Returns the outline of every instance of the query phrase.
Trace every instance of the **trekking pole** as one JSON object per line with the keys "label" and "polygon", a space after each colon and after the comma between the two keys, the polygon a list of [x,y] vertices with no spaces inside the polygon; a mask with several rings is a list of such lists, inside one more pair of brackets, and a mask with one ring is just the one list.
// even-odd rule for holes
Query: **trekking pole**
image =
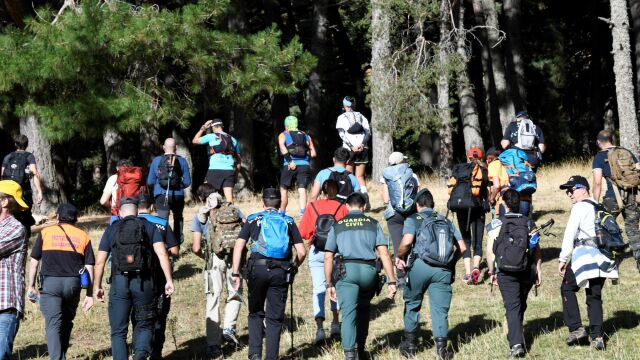
{"label": "trekking pole", "polygon": [[293,278],[290,284],[289,283],[290,289],[290,326],[291,346],[290,344],[291,351],[290,351],[292,360],[294,357],[294,349],[293,322],[294,324],[293,315]]}

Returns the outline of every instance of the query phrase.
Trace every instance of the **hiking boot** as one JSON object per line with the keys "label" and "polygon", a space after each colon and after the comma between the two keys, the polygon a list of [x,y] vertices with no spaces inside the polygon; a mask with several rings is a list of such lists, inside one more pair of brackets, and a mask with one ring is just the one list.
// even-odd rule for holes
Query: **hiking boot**
{"label": "hiking boot", "polygon": [[435,338],[436,350],[437,359],[440,360],[447,360],[451,359],[453,354],[450,351],[447,347],[447,338],[445,337],[437,337],[439,338]]}
{"label": "hiking boot", "polygon": [[316,332],[316,334],[314,342],[315,345],[321,345],[326,340],[326,336],[325,332],[323,328],[318,328]]}
{"label": "hiking boot", "polygon": [[591,345],[594,349],[599,350],[605,350],[605,345],[603,337],[596,337],[595,339],[591,340]]}
{"label": "hiking boot", "polygon": [[211,345],[207,347],[207,355],[208,355],[210,359],[215,359],[219,358],[223,356],[223,353],[221,347],[218,345]]}
{"label": "hiking boot", "polygon": [[474,268],[471,273],[472,282],[475,286],[476,285],[478,284],[481,273],[479,269],[478,268]]}
{"label": "hiking boot", "polygon": [[346,349],[346,347],[344,350],[345,360],[359,360],[358,351],[357,347],[353,347],[355,348]]}
{"label": "hiking boot", "polygon": [[341,328],[339,323],[331,323],[330,330],[330,337],[340,337],[341,335]]}
{"label": "hiking boot", "polygon": [[223,337],[227,342],[232,343],[236,346],[240,346],[240,343],[236,335],[236,333],[235,329],[231,328],[227,328],[223,329]]}
{"label": "hiking boot", "polygon": [[407,358],[411,358],[415,356],[417,351],[416,341],[416,337],[415,333],[409,332],[404,332],[404,339],[399,345],[399,350],[402,356]]}
{"label": "hiking boot", "polygon": [[248,357],[249,360],[261,360],[261,355],[259,354],[250,354]]}
{"label": "hiking boot", "polygon": [[463,281],[468,285],[470,285],[472,283],[472,279],[471,274],[465,274],[463,277]]}
{"label": "hiking boot", "polygon": [[567,345],[574,345],[579,343],[583,341],[587,337],[587,333],[584,327],[579,327],[579,328],[575,330],[570,332],[566,340]]}
{"label": "hiking boot", "polygon": [[511,358],[516,358],[523,357],[525,356],[525,352],[524,348],[522,344],[517,344],[513,346],[508,353],[508,357]]}

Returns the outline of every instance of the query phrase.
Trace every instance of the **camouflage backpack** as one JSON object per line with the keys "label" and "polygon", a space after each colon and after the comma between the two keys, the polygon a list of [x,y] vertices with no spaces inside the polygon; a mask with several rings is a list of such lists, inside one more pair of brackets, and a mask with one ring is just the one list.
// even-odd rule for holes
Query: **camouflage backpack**
{"label": "camouflage backpack", "polygon": [[635,188],[640,185],[640,172],[635,167],[635,161],[632,154],[628,149],[621,147],[615,147],[608,150],[607,155],[607,161],[610,167],[611,172],[610,179],[617,187],[626,190]]}
{"label": "camouflage backpack", "polygon": [[225,202],[218,208],[212,209],[209,214],[209,218],[208,227],[211,251],[219,257],[223,257],[231,254],[242,225],[242,219],[237,208]]}

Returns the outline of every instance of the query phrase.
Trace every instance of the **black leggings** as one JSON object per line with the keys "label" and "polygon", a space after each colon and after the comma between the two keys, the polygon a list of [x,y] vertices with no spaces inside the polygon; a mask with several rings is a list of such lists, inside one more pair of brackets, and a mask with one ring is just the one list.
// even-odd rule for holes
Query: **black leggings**
{"label": "black leggings", "polygon": [[482,257],[483,251],[482,246],[482,242],[484,234],[485,216],[485,212],[481,207],[476,209],[466,210],[459,210],[455,212],[461,234],[467,246],[467,248],[463,255],[463,258],[471,258],[471,242],[473,239],[473,255]]}

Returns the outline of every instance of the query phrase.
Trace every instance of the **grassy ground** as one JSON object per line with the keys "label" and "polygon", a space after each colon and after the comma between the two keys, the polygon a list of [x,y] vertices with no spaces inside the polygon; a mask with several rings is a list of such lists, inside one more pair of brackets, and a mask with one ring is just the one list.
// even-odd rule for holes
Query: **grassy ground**
{"label": "grassy ground", "polygon": [[[568,330],[563,325],[559,288],[561,280],[557,274],[557,259],[562,235],[570,207],[570,201],[557,187],[574,173],[589,176],[590,170],[585,164],[573,163],[558,167],[546,167],[539,172],[539,191],[534,195],[535,216],[539,224],[553,217],[557,221],[552,233],[557,236],[542,238],[544,281],[536,296],[531,292],[525,317],[525,335],[530,358],[543,359],[640,359],[640,338],[637,333],[640,317],[636,310],[640,308],[640,277],[633,261],[629,258],[622,263],[620,283],[616,285],[607,282],[603,292],[605,320],[604,328],[608,337],[608,349],[604,352],[596,352],[585,346],[568,348],[563,342]],[[449,320],[450,324],[450,337],[457,359],[487,359],[504,358],[508,349],[503,308],[498,288],[491,293],[487,285],[469,286],[459,281],[464,270],[459,262]],[[201,269],[202,261],[191,253],[189,222],[194,209],[188,209],[186,213],[185,238],[180,257],[175,266],[176,289],[171,310],[164,355],[169,359],[205,359],[204,320],[205,299],[203,293]],[[307,265],[301,268],[294,287],[294,315],[295,325],[293,354],[296,359],[312,358],[335,359],[343,357],[339,342],[322,349],[312,346],[315,330],[311,302],[311,282]],[[401,357],[397,349],[403,330],[403,303],[400,292],[393,301],[382,297],[373,298],[368,349],[378,359],[397,359]],[[98,304],[88,313],[78,310],[71,341],[70,358],[87,359],[110,359],[110,340],[106,304]],[[14,349],[19,359],[47,358],[43,318],[35,305],[27,303],[25,320],[21,324]],[[426,359],[435,357],[430,328],[427,300],[422,311],[420,336],[423,344],[417,358]],[[94,216],[82,219],[82,226],[89,231],[96,248],[107,218]],[[444,211],[447,196],[445,185],[432,179],[423,179],[422,183],[433,191],[437,210]],[[237,350],[227,346],[224,350],[227,359],[247,359],[247,347]],[[239,323],[239,334],[243,343],[247,343],[246,307],[242,307]],[[378,193],[372,193],[373,217],[382,220],[381,199]],[[281,355],[290,354],[290,334],[286,328],[281,339]],[[259,209],[260,205],[257,198],[250,202],[239,204],[243,211],[250,213]],[[588,323],[583,291],[579,295],[584,324]],[[297,200],[290,202],[290,213],[297,213]]]}

